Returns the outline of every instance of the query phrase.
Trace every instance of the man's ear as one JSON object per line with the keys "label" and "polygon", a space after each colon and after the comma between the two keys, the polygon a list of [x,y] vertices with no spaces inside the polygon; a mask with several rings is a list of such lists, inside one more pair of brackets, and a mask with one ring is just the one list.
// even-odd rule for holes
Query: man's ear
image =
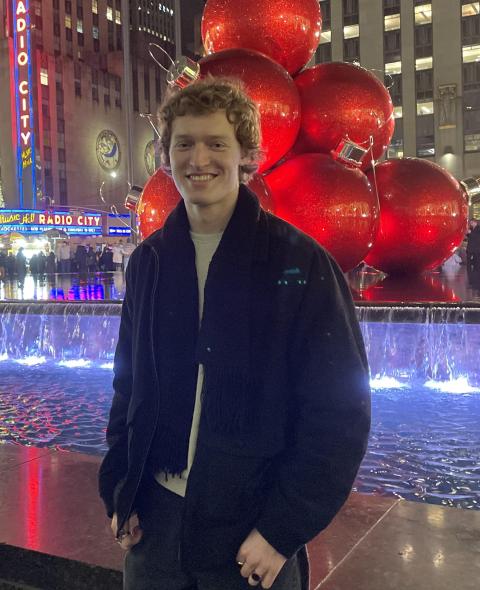
{"label": "man's ear", "polygon": [[252,162],[251,157],[245,152],[244,151],[240,160],[240,164],[241,166],[251,164]]}

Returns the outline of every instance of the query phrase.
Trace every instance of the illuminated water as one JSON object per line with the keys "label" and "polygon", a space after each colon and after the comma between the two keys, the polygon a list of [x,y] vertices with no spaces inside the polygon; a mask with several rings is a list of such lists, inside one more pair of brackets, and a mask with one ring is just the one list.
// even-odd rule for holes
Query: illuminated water
{"label": "illuminated water", "polygon": [[[392,493],[408,499],[480,510],[480,369],[478,360],[480,347],[480,324],[439,324],[366,322],[362,325],[369,354],[372,376],[372,431],[368,450],[355,485],[358,491],[383,495]],[[98,306],[94,311],[91,306],[78,314],[79,308],[62,308],[63,314],[53,313],[57,308],[45,308],[43,314],[19,313],[19,308],[0,316],[0,441],[10,441],[25,445],[57,447],[66,450],[103,454],[105,450],[104,437],[112,395],[111,384],[111,365],[119,321],[118,306]]]}

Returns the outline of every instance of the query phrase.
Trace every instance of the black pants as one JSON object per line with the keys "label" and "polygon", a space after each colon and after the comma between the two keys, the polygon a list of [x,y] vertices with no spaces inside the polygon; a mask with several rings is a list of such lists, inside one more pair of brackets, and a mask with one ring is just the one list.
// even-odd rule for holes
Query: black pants
{"label": "black pants", "polygon": [[[145,489],[141,508],[138,515],[143,534],[141,541],[126,553],[124,564],[124,590],[246,590],[254,588],[241,576],[233,554],[231,567],[219,571],[196,573],[186,573],[181,571],[178,556],[183,498],[167,490],[153,480]],[[271,588],[273,590],[301,590],[300,571],[296,555],[285,564]],[[261,588],[260,583],[256,588]]]}

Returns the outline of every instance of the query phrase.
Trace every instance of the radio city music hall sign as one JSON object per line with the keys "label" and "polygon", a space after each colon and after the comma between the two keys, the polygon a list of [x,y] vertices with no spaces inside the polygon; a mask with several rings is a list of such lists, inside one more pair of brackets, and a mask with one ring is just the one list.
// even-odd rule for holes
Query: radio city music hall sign
{"label": "radio city music hall sign", "polygon": [[32,130],[32,125],[30,108],[31,98],[30,93],[29,74],[30,60],[29,49],[28,4],[27,0],[19,0],[14,3],[15,13],[14,35],[15,39],[14,46],[14,56],[17,75],[15,80],[17,97],[16,106],[18,120],[17,121],[17,126],[20,143],[22,151],[22,167],[25,168],[32,164],[32,152],[31,148]]}
{"label": "radio city music hall sign", "polygon": [[0,210],[0,225],[19,224],[28,226],[32,224],[46,226],[71,226],[98,227],[102,227],[102,218],[101,214],[87,214],[68,213],[43,212],[31,210],[17,211],[19,210]]}

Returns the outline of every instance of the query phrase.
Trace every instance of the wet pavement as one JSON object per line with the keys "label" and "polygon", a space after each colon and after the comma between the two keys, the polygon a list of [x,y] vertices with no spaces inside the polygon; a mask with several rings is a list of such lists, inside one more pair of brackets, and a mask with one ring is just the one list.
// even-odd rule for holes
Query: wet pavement
{"label": "wet pavement", "polygon": [[[448,265],[438,270],[419,275],[391,277],[370,268],[349,272],[347,276],[355,301],[368,303],[433,302],[457,304],[463,303],[480,304],[480,272],[467,274],[467,267],[460,265]],[[123,271],[105,273],[45,275],[39,279],[27,274],[24,281],[12,280],[0,281],[0,300],[8,301],[23,300],[56,301],[118,301],[124,298],[125,284]]]}
{"label": "wet pavement", "polygon": [[[97,494],[96,476],[100,458],[89,455],[28,447],[7,443],[0,446],[0,558],[8,553],[9,559],[0,559],[0,580],[20,580],[31,587],[49,590],[71,590],[86,588],[121,590],[120,574],[124,552],[113,540],[108,520]],[[421,504],[397,499],[360,494],[354,492],[330,526],[308,544],[311,566],[311,590],[400,590],[477,590],[480,573],[480,512]],[[25,559],[26,550],[35,559]]]}

